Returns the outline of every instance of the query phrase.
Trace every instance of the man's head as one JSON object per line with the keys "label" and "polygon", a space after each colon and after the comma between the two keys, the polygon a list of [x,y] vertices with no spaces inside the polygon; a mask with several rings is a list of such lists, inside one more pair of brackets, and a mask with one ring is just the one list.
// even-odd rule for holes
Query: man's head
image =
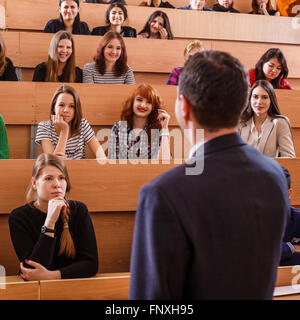
{"label": "man's head", "polygon": [[206,0],[190,0],[190,4],[192,9],[195,10],[203,10],[203,9],[205,5]]}
{"label": "man's head", "polygon": [[186,123],[192,117],[200,127],[211,132],[215,132],[221,129],[227,129],[237,127],[240,115],[244,107],[247,100],[248,90],[248,74],[246,69],[238,60],[227,53],[215,51],[204,51],[191,56],[186,62],[182,73],[179,80],[178,94],[176,104],[176,117],[182,129],[187,129]]}

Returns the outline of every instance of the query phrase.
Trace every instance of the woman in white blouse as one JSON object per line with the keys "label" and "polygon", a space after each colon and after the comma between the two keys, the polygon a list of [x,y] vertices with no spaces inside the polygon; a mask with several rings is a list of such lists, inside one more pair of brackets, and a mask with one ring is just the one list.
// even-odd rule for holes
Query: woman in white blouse
{"label": "woman in white blouse", "polygon": [[104,152],[97,139],[95,136],[94,132],[86,119],[82,118],[82,112],[80,100],[77,92],[73,87],[66,85],[62,85],[55,92],[51,102],[50,114],[51,116],[50,121],[43,121],[39,123],[35,140],[36,143],[42,146],[43,153],[52,153],[63,159],[82,159],[86,158],[86,145],[90,148],[94,155],[99,159],[106,159]]}
{"label": "woman in white blouse", "polygon": [[84,65],[83,72],[83,83],[113,84],[135,84],[134,74],[130,66],[127,65],[127,53],[124,41],[122,37],[118,32],[112,31],[108,31],[103,37],[97,49],[96,54],[94,58],[94,62]]}
{"label": "woman in white blouse", "polygon": [[244,141],[258,150],[266,156],[274,158],[279,157],[292,158],[296,157],[295,153],[293,140],[289,120],[286,116],[281,115],[278,104],[275,92],[271,84],[265,80],[258,80],[250,90],[248,104],[241,115],[239,129],[240,134]]}

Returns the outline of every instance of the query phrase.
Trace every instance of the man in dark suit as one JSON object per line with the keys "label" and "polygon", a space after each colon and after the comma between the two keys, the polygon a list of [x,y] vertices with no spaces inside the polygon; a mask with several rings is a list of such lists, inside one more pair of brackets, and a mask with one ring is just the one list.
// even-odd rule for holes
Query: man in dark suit
{"label": "man in dark suit", "polygon": [[[177,119],[182,129],[186,129],[188,139],[194,151],[192,160],[163,174],[141,189],[137,210],[131,261],[130,299],[272,299],[280,256],[281,239],[288,215],[289,203],[285,177],[277,162],[264,156],[242,140],[237,132],[239,116],[246,102],[248,85],[247,72],[240,62],[227,53],[212,51],[205,51],[194,55],[186,62],[180,79],[175,109]],[[204,129],[203,142],[196,140],[197,132],[202,133]]]}

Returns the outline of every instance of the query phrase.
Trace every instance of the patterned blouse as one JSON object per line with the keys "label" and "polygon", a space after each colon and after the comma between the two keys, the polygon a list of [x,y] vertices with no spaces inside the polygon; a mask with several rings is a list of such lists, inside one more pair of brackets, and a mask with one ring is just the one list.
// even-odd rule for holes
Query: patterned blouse
{"label": "patterned blouse", "polygon": [[183,69],[183,67],[176,67],[178,68],[174,68],[171,73],[168,80],[167,85],[178,85],[179,81],[179,77]]}
{"label": "patterned blouse", "polygon": [[[79,133],[73,136],[67,140],[65,153],[68,159],[86,159],[86,146],[95,135],[93,130],[87,120],[83,118],[80,125]],[[35,141],[36,144],[40,145],[42,140],[50,140],[55,149],[58,143],[59,137],[55,129],[55,127],[52,121],[43,121],[38,124],[38,126]]]}
{"label": "patterned blouse", "polygon": [[151,136],[151,145],[148,141],[147,129],[146,125],[136,138],[135,134],[133,129],[127,126],[127,121],[119,121],[114,124],[111,131],[109,143],[109,152],[108,159],[158,159],[159,148],[161,143],[161,139],[159,130],[153,130]]}

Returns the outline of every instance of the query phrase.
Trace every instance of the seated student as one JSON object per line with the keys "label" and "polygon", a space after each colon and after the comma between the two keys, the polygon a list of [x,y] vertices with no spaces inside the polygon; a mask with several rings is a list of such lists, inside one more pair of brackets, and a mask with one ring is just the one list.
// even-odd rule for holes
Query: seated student
{"label": "seated student", "polygon": [[166,111],[162,109],[162,102],[160,96],[151,85],[142,84],[137,87],[129,96],[125,102],[121,114],[121,121],[115,123],[112,128],[110,137],[109,148],[109,159],[158,159],[169,160],[170,156],[169,137],[168,124],[170,116]]}
{"label": "seated student", "polygon": [[82,110],[79,96],[75,89],[67,85],[62,85],[55,92],[51,102],[50,111],[51,116],[50,121],[41,121],[38,125],[35,141],[37,144],[41,145],[44,153],[51,153],[55,154],[63,159],[86,159],[86,146],[88,146],[96,157],[106,159],[103,150],[95,136],[94,132],[86,119],[82,118]]}
{"label": "seated student", "polygon": [[6,56],[6,47],[3,38],[0,33],[0,81],[18,81],[17,74],[16,76],[15,68],[12,61]]}
{"label": "seated student", "polygon": [[276,16],[280,16],[280,12],[273,9],[275,8],[272,7],[271,0],[252,0],[252,9],[253,9],[249,14],[267,15]]}
{"label": "seated student", "polygon": [[126,20],[128,16],[126,7],[122,4],[118,2],[117,2],[110,4],[106,11],[106,20],[107,26],[103,26],[97,27],[92,30],[92,35],[98,35],[102,36],[108,31],[115,31],[121,34],[121,36],[126,37],[136,37],[136,29],[133,28],[128,26],[122,26],[122,25]]}
{"label": "seated student", "polygon": [[127,53],[124,41],[121,35],[117,32],[109,31],[103,37],[98,47],[94,60],[96,62],[89,63],[84,65],[83,72],[83,83],[109,84],[134,84],[135,82],[133,71],[129,65],[127,65]]}
{"label": "seated student", "polygon": [[292,88],[286,79],[288,75],[288,69],[286,60],[282,52],[279,48],[270,48],[264,53],[256,64],[255,69],[249,70],[249,75],[250,87],[252,87],[257,80],[267,80],[272,84],[274,89],[292,89]]}
{"label": "seated student", "polygon": [[4,120],[1,114],[0,115],[0,159],[9,159],[9,147],[8,142],[7,133],[5,125]]}
{"label": "seated student", "polygon": [[82,70],[75,65],[75,52],[74,41],[71,33],[63,30],[58,32],[52,37],[49,48],[48,55],[48,62],[43,62],[36,66],[33,77],[32,81],[47,82],[82,82]]}
{"label": "seated student", "polygon": [[90,31],[88,25],[84,22],[80,21],[79,8],[79,0],[59,0],[59,5],[60,19],[52,19],[48,21],[43,32],[48,33],[56,33],[57,31],[64,30],[68,31],[74,34],[89,35]]}
{"label": "seated student", "polygon": [[251,89],[249,95],[248,104],[241,115],[240,120],[239,132],[243,140],[251,146],[257,149],[266,156],[273,158],[280,157],[291,158],[295,158],[295,153],[293,140],[289,120],[286,116],[281,115],[278,104],[275,92],[271,84],[265,80],[258,80]]}
{"label": "seated student", "polygon": [[[300,263],[300,210],[290,206],[290,218],[287,224],[283,238],[281,246],[281,256],[280,265],[282,266],[295,265],[299,265]],[[291,177],[289,172],[286,168],[282,167],[282,169],[286,177],[289,196],[290,201],[291,199],[292,190],[291,185]]]}
{"label": "seated student", "polygon": [[210,8],[205,7],[205,4],[206,0],[190,0],[190,4],[187,6],[185,6],[177,8],[177,9],[188,10],[208,11],[214,11]]}
{"label": "seated student", "polygon": [[171,29],[170,23],[167,14],[162,11],[158,10],[156,11],[155,11],[151,14],[142,30],[138,33],[137,38],[166,39],[173,39],[173,35]]}
{"label": "seated student", "polygon": [[53,154],[42,154],[37,158],[32,171],[32,177],[26,193],[27,204],[13,210],[9,217],[9,225],[12,242],[20,263],[20,274],[24,280],[44,280],[91,277],[98,272],[98,257],[97,244],[93,226],[87,207],[83,202],[67,200],[71,186],[67,169],[63,161]]}
{"label": "seated student", "polygon": [[147,1],[143,1],[138,5],[141,6],[153,7],[168,8],[175,8],[174,6],[167,1],[163,2],[162,0],[145,0]]}
{"label": "seated student", "polygon": [[218,0],[218,3],[213,5],[213,11],[222,12],[240,13],[241,12],[233,8],[233,0]]}
{"label": "seated student", "polygon": [[[187,44],[184,51],[184,59],[185,61],[191,56],[198,52],[204,51],[206,49],[205,48],[201,41],[197,40],[193,40]],[[178,85],[179,79],[179,77],[183,69],[183,67],[177,67],[173,69],[170,75],[168,80],[167,85]]]}

